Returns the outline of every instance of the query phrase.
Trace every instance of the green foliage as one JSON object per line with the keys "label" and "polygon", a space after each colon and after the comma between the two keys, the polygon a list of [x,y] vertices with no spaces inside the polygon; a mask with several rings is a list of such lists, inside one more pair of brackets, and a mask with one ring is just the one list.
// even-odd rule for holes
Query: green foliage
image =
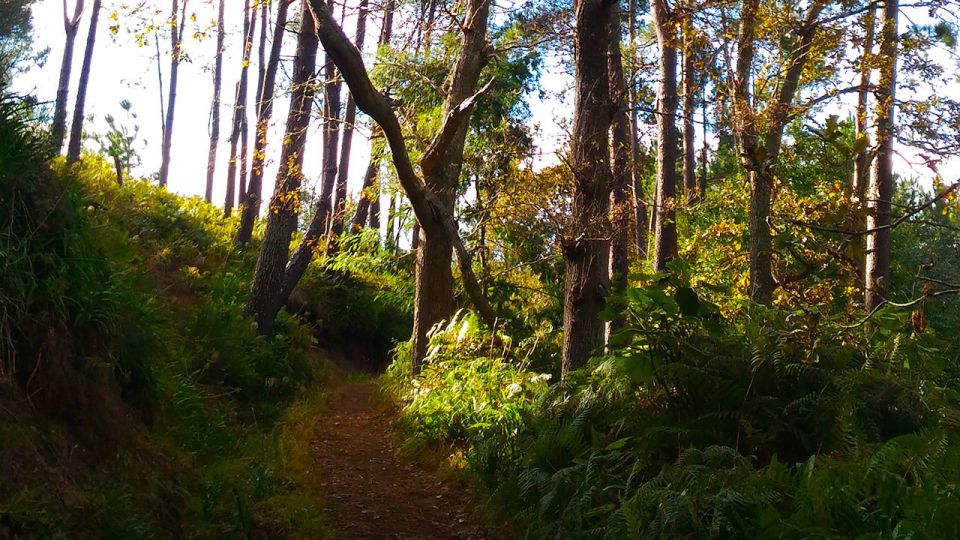
{"label": "green foliage", "polygon": [[471,314],[461,312],[446,323],[435,327],[430,335],[430,347],[420,375],[412,380],[407,377],[410,371],[410,343],[401,343],[395,350],[395,359],[388,370],[384,384],[389,393],[399,398],[412,433],[419,438],[454,445],[471,441],[478,432],[483,437],[496,436],[507,438],[522,428],[525,413],[530,410],[536,397],[545,390],[550,375],[537,375],[526,370],[523,362],[506,360],[502,356],[510,347],[509,342],[495,343],[489,334],[481,330],[478,319]]}
{"label": "green foliage", "polygon": [[[512,355],[469,345],[470,328],[461,332],[459,320],[432,335],[431,358],[420,375],[410,380],[404,349],[400,349],[384,388],[398,399],[406,432],[420,444],[441,443],[462,454],[465,471],[490,493],[492,513],[525,529],[528,537],[797,538],[824,537],[951,537],[958,533],[955,521],[936,515],[936,505],[955,506],[960,451],[955,450],[960,407],[955,380],[945,371],[931,335],[913,333],[903,314],[883,310],[868,327],[847,325],[844,318],[743,306],[737,320],[725,318],[704,287],[690,288],[691,268],[677,261],[668,275],[636,276],[645,285],[628,290],[619,305],[628,322],[615,336],[612,351],[547,390],[535,374],[504,359]],[[505,391],[512,383],[523,391]],[[538,380],[528,391],[523,383]]]}
{"label": "green foliage", "polygon": [[[140,538],[160,535],[207,538],[265,536],[324,537],[329,534],[318,506],[318,484],[308,471],[310,432],[304,425],[322,406],[322,400],[305,397],[308,390],[317,395],[323,372],[310,328],[284,315],[273,338],[259,337],[242,309],[256,253],[235,253],[231,245],[235,222],[197,198],[184,199],[137,179],[117,187],[111,165],[98,156],[89,156],[68,171],[61,159],[46,167],[43,143],[14,102],[2,103],[0,187],[4,201],[0,287],[3,358],[0,383],[0,521],[13,532],[31,537]],[[33,407],[15,396],[32,391]],[[60,388],[48,396],[32,388]]]}
{"label": "green foliage", "polygon": [[359,233],[341,237],[339,248],[334,255],[314,261],[299,284],[298,291],[326,344],[341,347],[363,347],[355,353],[367,356],[367,364],[360,367],[376,368],[384,366],[389,352],[396,343],[410,337],[414,294],[411,258],[381,248],[378,231],[367,229]]}

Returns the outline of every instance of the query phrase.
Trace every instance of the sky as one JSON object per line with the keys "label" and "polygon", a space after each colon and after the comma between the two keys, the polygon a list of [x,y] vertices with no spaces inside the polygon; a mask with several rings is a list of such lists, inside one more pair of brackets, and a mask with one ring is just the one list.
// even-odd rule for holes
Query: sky
{"label": "sky", "polygon": [[[155,45],[151,36],[146,44],[137,45],[135,18],[124,14],[125,0],[104,0],[85,111],[94,118],[84,126],[88,132],[106,132],[105,116],[111,114],[124,122],[120,101],[124,99],[131,101],[139,130],[141,165],[134,170],[134,175],[149,175],[159,170],[161,130],[160,96]],[[185,195],[202,195],[205,188],[215,34],[216,0],[189,0],[189,13],[197,18],[188,25],[183,48],[187,60],[181,63],[174,130],[169,189]],[[535,169],[558,163],[557,151],[563,148],[573,109],[573,92],[563,93],[570,86],[570,76],[556,57],[546,57],[539,89],[526,95],[534,126],[536,147],[531,161]],[[15,81],[17,91],[33,94],[41,101],[54,101],[63,52],[62,0],[37,0],[33,8],[35,50],[49,49],[46,63],[27,72]],[[223,204],[235,81],[239,80],[243,0],[227,0],[225,49],[221,115],[221,133],[213,201]],[[268,141],[266,172],[264,176],[264,198],[271,196],[281,139],[289,102],[286,90],[296,35],[287,32]],[[360,113],[352,147],[349,187],[352,196],[358,191],[369,156],[369,120]],[[321,148],[318,121],[312,122],[304,166],[308,186],[313,187],[319,174]],[[90,16],[86,11],[77,37],[68,110],[72,111]],[[905,175],[929,179],[933,173],[915,164],[916,152],[901,146],[896,163],[898,172]],[[371,68],[381,21],[379,12],[368,18],[365,58]],[[165,84],[169,78],[169,36],[165,27],[161,29],[159,68]],[[851,95],[828,106],[822,113],[849,117],[856,97]],[[161,24],[168,16],[169,1],[139,0],[156,11],[154,21]],[[953,159],[941,166],[947,177],[960,174],[960,160]],[[119,10],[120,31],[112,35],[109,28],[113,11]],[[351,37],[356,22],[349,10],[343,26]],[[250,70],[251,96],[256,83],[256,55]],[[204,35],[191,35],[195,29],[211,29]],[[291,6],[290,18],[294,17],[299,4]],[[87,149],[96,150],[97,144],[88,140]],[[75,0],[67,0],[70,13]],[[251,108],[249,125],[255,124]],[[708,143],[714,142],[708,133]]]}

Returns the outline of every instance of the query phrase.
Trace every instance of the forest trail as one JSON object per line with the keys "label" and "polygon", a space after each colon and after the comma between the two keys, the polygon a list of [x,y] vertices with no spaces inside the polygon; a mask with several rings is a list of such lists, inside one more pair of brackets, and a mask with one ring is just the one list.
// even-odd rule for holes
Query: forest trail
{"label": "forest trail", "polygon": [[345,539],[475,539],[484,537],[483,530],[472,517],[467,494],[439,481],[433,473],[399,456],[396,448],[391,416],[370,404],[374,382],[346,383],[336,389],[331,397],[329,413],[320,420],[312,449],[321,476],[326,498],[325,509],[340,538]]}

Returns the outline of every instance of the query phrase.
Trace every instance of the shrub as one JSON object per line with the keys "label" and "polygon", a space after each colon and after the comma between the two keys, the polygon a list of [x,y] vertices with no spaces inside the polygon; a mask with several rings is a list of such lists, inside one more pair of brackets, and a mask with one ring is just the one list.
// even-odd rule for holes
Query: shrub
{"label": "shrub", "polygon": [[489,493],[493,514],[524,529],[528,537],[797,538],[844,536],[894,537],[909,534],[932,538],[956,536],[957,524],[932,510],[938,504],[953,508],[959,477],[957,435],[960,401],[930,336],[914,333],[905,316],[884,310],[863,326],[815,312],[786,312],[744,304],[733,321],[689,285],[689,270],[677,262],[669,275],[639,276],[646,285],[628,290],[620,303],[628,323],[614,338],[611,350],[547,389],[540,382],[528,392],[505,393],[506,385],[533,380],[537,375],[459,337],[457,322],[433,333],[430,359],[419,376],[409,379],[405,348],[399,350],[385,388],[397,396],[407,434],[422,443],[443,443],[464,454],[465,470]]}

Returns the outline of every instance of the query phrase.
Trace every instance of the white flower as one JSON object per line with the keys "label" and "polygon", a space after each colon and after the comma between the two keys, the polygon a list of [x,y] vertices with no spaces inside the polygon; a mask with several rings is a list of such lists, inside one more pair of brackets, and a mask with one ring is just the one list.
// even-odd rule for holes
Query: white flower
{"label": "white flower", "polygon": [[512,383],[506,387],[508,392],[507,395],[510,399],[515,396],[521,392],[522,388],[518,383]]}
{"label": "white flower", "polygon": [[534,382],[544,381],[548,381],[552,378],[552,374],[548,373],[543,373],[539,374],[535,374],[531,377],[531,381]]}

